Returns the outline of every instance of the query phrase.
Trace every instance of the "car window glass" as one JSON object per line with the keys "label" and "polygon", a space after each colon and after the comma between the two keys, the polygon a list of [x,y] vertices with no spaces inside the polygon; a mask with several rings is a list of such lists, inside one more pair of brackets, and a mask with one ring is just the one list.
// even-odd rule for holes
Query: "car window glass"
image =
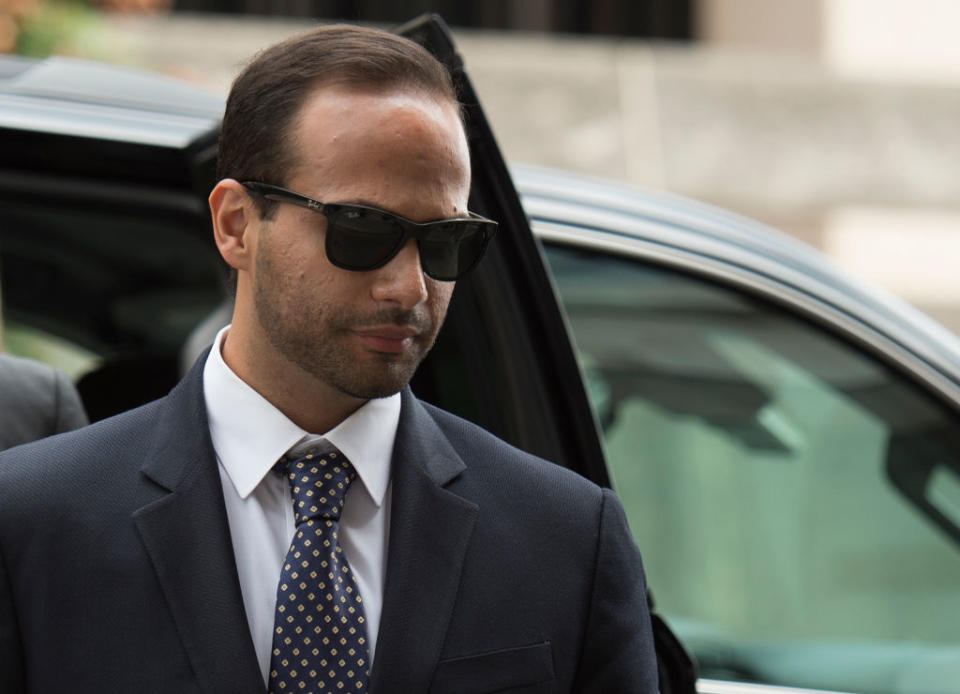
{"label": "car window glass", "polygon": [[704,280],[621,257],[548,244],[547,255],[574,334],[593,405],[601,424],[611,473],[642,551],[656,604],[698,658],[704,677],[862,692],[960,692],[960,532],[960,425],[955,414],[902,376],[855,347],[785,309]]}
{"label": "car window glass", "polygon": [[23,322],[39,326],[52,322],[61,327],[49,332],[75,334],[75,341],[99,351],[135,346],[167,349],[179,346],[185,333],[220,301],[222,293],[222,273],[216,253],[207,240],[181,229],[184,221],[149,208],[126,213],[108,208],[95,209],[48,204],[7,204],[1,218],[4,229],[0,241],[5,312]]}
{"label": "car window glass", "polygon": [[73,375],[92,421],[163,396],[175,383],[180,373],[180,353],[192,329],[220,306],[225,294],[223,264],[209,239],[209,221],[201,214],[184,209],[185,203],[174,194],[158,192],[149,202],[141,189],[139,203],[122,188],[115,188],[114,203],[106,196],[75,202],[48,196],[35,201],[29,196],[2,201],[0,216],[0,272],[6,340],[10,351],[52,363]]}
{"label": "car window glass", "polygon": [[97,354],[79,345],[37,328],[11,321],[4,321],[1,331],[4,349],[13,355],[26,356],[49,364],[65,372],[71,379],[75,380],[99,366],[102,360]]}

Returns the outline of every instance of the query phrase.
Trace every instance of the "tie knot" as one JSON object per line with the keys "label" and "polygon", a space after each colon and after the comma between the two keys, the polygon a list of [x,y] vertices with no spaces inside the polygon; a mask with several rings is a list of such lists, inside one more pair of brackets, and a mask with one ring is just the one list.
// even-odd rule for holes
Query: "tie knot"
{"label": "tie knot", "polygon": [[310,453],[288,462],[286,472],[290,484],[294,507],[295,519],[297,525],[313,518],[322,518],[337,521],[342,513],[343,501],[348,488],[357,475],[349,461],[338,451],[322,453]]}

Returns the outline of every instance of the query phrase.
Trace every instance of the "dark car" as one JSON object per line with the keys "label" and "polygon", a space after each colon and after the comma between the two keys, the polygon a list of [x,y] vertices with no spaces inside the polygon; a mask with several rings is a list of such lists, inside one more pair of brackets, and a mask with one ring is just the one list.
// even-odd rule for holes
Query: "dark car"
{"label": "dark car", "polygon": [[[457,287],[443,334],[412,384],[418,395],[479,423],[510,442],[617,489],[627,509],[657,607],[700,665],[699,692],[789,692],[799,688],[889,694],[960,693],[960,436],[960,345],[951,334],[908,307],[846,279],[814,252],[749,220],[681,199],[549,171],[505,166],[443,25],[427,19],[405,29],[437,54],[456,75],[466,107],[474,170],[471,208],[500,221],[501,228],[483,263]],[[212,183],[222,100],[169,78],[79,61],[0,60],[0,271],[7,347],[52,361],[73,375],[93,420],[164,395],[230,313],[224,266],[212,242],[205,197]],[[666,626],[656,622],[664,692],[692,692],[692,666]]]}

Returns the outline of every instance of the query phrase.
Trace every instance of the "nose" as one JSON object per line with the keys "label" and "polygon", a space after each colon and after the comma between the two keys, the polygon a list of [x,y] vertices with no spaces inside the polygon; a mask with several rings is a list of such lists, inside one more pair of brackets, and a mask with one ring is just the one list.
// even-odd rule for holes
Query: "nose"
{"label": "nose", "polygon": [[416,240],[410,239],[392,260],[376,271],[377,277],[371,290],[374,300],[396,303],[402,310],[408,310],[425,301],[428,297],[425,275],[421,266],[418,246]]}

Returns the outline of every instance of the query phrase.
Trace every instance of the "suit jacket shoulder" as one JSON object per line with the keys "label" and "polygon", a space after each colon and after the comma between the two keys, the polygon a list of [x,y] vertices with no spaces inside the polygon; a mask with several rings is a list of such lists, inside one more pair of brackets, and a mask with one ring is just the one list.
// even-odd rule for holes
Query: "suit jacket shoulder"
{"label": "suit jacket shoulder", "polygon": [[11,485],[23,485],[26,492],[32,484],[40,485],[45,495],[62,488],[72,489],[74,493],[85,485],[108,479],[116,481],[132,458],[131,452],[145,448],[152,437],[150,423],[158,404],[153,403],[82,428],[28,443],[0,453],[0,487]]}
{"label": "suit jacket shoulder", "polygon": [[[37,532],[46,532],[56,527],[57,519],[73,523],[87,521],[91,527],[109,527],[112,518],[129,520],[130,514],[156,497],[159,491],[174,489],[185,480],[212,469],[215,459],[209,435],[201,383],[202,363],[165,397],[85,427],[26,444],[0,453],[0,521],[0,532],[29,518],[37,518]],[[8,514],[19,514],[11,519]]]}
{"label": "suit jacket shoulder", "polygon": [[[165,398],[84,428],[0,453],[0,692],[36,691],[93,691],[108,683],[111,690],[197,693],[201,691],[252,694],[263,689],[245,618],[215,456],[209,434],[202,388],[202,362]],[[49,653],[58,653],[57,667],[49,667]]]}
{"label": "suit jacket shoulder", "polygon": [[80,427],[88,422],[77,391],[64,373],[45,364],[28,359],[0,354],[0,450]]}
{"label": "suit jacket shoulder", "polygon": [[526,501],[520,506],[535,507],[539,516],[555,514],[583,518],[596,515],[602,502],[602,489],[593,482],[570,470],[519,449],[492,434],[475,424],[427,403],[421,404],[465,463],[467,477],[476,482],[476,493],[481,494],[485,503],[496,503],[503,500],[517,510],[517,499]]}

